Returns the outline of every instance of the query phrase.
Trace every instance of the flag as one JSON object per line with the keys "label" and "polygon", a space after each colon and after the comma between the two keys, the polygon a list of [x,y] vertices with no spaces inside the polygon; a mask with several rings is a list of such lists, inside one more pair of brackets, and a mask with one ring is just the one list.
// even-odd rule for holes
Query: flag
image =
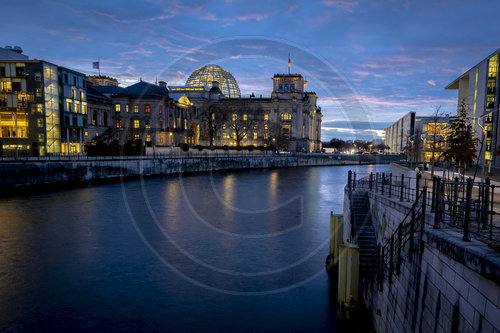
{"label": "flag", "polygon": [[288,63],[288,68],[290,68],[291,62],[290,58],[290,54],[289,52]]}
{"label": "flag", "polygon": [[91,63],[93,64],[93,68],[96,69],[100,69],[99,62],[100,61],[96,62]]}

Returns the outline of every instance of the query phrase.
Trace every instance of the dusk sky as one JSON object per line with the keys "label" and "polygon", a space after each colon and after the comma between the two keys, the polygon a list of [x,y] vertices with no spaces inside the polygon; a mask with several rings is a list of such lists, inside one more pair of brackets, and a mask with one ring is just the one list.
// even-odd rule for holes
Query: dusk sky
{"label": "dusk sky", "polygon": [[317,92],[323,113],[323,141],[333,137],[369,139],[381,134],[381,130],[411,110],[423,115],[429,114],[440,104],[446,113],[455,114],[457,91],[443,89],[447,84],[500,47],[498,29],[495,25],[500,8],[500,1],[371,1],[355,0],[291,1],[129,1],[95,1],[4,1],[0,35],[1,45],[19,45],[30,58],[42,59],[89,74],[96,74],[91,62],[101,59],[101,73],[117,78],[123,86],[132,84],[141,78],[146,81],[165,80],[170,85],[183,85],[189,74],[197,68],[210,63],[218,64],[231,72],[238,82],[243,95],[251,94],[269,96],[272,89],[272,74],[287,72],[288,53],[291,54],[291,72],[303,74],[308,81],[307,90]]}

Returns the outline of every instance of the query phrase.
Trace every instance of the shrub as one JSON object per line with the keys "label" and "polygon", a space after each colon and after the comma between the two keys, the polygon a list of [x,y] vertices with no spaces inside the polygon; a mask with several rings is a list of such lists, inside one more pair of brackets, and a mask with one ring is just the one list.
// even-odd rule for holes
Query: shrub
{"label": "shrub", "polygon": [[182,151],[186,152],[189,151],[189,145],[185,143],[184,143],[180,145],[182,146],[181,147]]}

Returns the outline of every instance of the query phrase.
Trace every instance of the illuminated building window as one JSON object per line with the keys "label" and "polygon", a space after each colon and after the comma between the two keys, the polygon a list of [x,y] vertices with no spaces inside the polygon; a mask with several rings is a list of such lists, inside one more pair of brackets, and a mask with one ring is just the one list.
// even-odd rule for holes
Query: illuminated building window
{"label": "illuminated building window", "polygon": [[264,120],[267,121],[268,121],[269,117],[269,115],[267,114],[264,115]]}
{"label": "illuminated building window", "polygon": [[36,88],[36,95],[37,97],[41,97],[42,96],[42,92],[41,88]]}
{"label": "illuminated building window", "polygon": [[236,133],[237,132],[233,131],[233,138],[236,139],[237,137]]}
{"label": "illuminated building window", "polygon": [[126,111],[128,114],[129,110],[129,106],[127,103],[125,107],[126,107]]}
{"label": "illuminated building window", "polygon": [[233,113],[233,121],[237,120],[237,114],[235,113]]}
{"label": "illuminated building window", "polygon": [[264,130],[268,130],[268,124],[264,124]]}
{"label": "illuminated building window", "polygon": [[146,142],[151,142],[151,136],[150,135],[146,135]]}
{"label": "illuminated building window", "polygon": [[188,144],[187,143],[187,137],[185,135],[184,139],[184,143]]}
{"label": "illuminated building window", "polygon": [[258,134],[259,133],[255,132],[253,134],[253,138],[255,141],[258,137]]}
{"label": "illuminated building window", "polygon": [[211,119],[214,120],[215,120],[215,115],[213,112],[211,115]]}
{"label": "illuminated building window", "polygon": [[12,85],[11,81],[2,81],[1,84],[1,91],[4,92],[11,92],[12,90]]}
{"label": "illuminated building window", "polygon": [[88,136],[88,131],[85,131],[84,135],[87,136]]}
{"label": "illuminated building window", "polygon": [[267,147],[267,144],[264,144],[264,147]]}
{"label": "illuminated building window", "polygon": [[76,97],[76,91],[73,87],[71,93],[72,99],[75,99]]}
{"label": "illuminated building window", "polygon": [[139,128],[140,122],[139,120],[134,120],[134,128],[137,128],[135,129]]}
{"label": "illuminated building window", "polygon": [[134,136],[134,140],[139,140],[140,139],[140,135],[139,134],[135,134]]}
{"label": "illuminated building window", "polygon": [[44,125],[43,119],[39,118],[38,120],[37,118],[37,126],[39,127],[43,127]]}
{"label": "illuminated building window", "polygon": [[184,129],[187,129],[187,119],[184,119]]}
{"label": "illuminated building window", "polygon": [[148,113],[150,112],[150,105],[146,105],[145,108],[145,112]]}
{"label": "illuminated building window", "polygon": [[121,110],[121,105],[120,104],[116,104],[115,106],[115,110],[116,112],[120,112]]}
{"label": "illuminated building window", "polygon": [[150,129],[151,128],[150,121],[151,120],[145,120],[145,127],[146,129]]}
{"label": "illuminated building window", "polygon": [[139,106],[138,105],[134,105],[134,113],[138,113],[139,111]]}
{"label": "illuminated building window", "polygon": [[227,139],[227,135],[226,132],[223,132],[223,139]]}
{"label": "illuminated building window", "polygon": [[248,117],[247,118],[247,114],[244,114],[243,116],[243,120],[246,121],[247,121]]}
{"label": "illuminated building window", "polygon": [[290,121],[292,119],[292,115],[291,114],[287,112],[283,112],[282,114],[281,112],[281,121]]}
{"label": "illuminated building window", "polygon": [[82,112],[83,114],[87,114],[87,106],[86,102],[82,102]]}
{"label": "illuminated building window", "polygon": [[222,128],[225,129],[226,129],[226,124],[223,124]]}
{"label": "illuminated building window", "polygon": [[14,114],[10,112],[2,112],[0,115],[0,137],[7,138],[28,138],[28,119],[26,113],[18,113]]}
{"label": "illuminated building window", "polygon": [[268,139],[268,133],[264,133],[264,139]]}
{"label": "illuminated building window", "polygon": [[258,125],[256,124],[254,124],[254,130],[257,130],[258,129]]}
{"label": "illuminated building window", "polygon": [[79,113],[80,111],[80,103],[79,101],[75,101],[74,104],[74,111],[75,113]]}
{"label": "illuminated building window", "polygon": [[96,136],[99,136],[99,134],[100,133],[96,132]]}
{"label": "illuminated building window", "polygon": [[80,93],[80,100],[83,101],[85,100],[84,96],[84,92],[82,90]]}
{"label": "illuminated building window", "polygon": [[163,112],[163,106],[159,106],[159,114],[162,114]]}
{"label": "illuminated building window", "polygon": [[120,119],[117,119],[116,122],[116,128],[121,128],[122,127],[122,123]]}
{"label": "illuminated building window", "polygon": [[38,141],[40,142],[44,142],[44,134],[38,134]]}

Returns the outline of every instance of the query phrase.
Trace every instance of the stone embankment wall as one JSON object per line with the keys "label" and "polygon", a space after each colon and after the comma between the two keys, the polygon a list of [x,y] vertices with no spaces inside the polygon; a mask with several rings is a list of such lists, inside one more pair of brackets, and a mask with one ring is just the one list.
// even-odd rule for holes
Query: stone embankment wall
{"label": "stone embankment wall", "polygon": [[126,178],[144,176],[168,175],[182,173],[194,173],[224,170],[252,169],[313,166],[326,166],[356,164],[386,163],[398,161],[401,157],[390,155],[342,155],[320,154],[308,154],[273,156],[241,156],[228,154],[224,156],[192,156],[170,157],[142,157],[121,159],[117,158],[91,158],[78,160],[70,159],[50,160],[4,161],[0,163],[0,190],[13,186],[46,184],[68,182],[80,182],[103,179],[108,179],[124,177]]}
{"label": "stone embankment wall", "polygon": [[[460,231],[447,228],[435,229],[429,227],[424,230],[423,238],[423,251],[420,251],[420,234],[416,233],[416,250],[410,264],[407,250],[403,253],[400,273],[395,272],[390,284],[387,269],[381,286],[376,280],[365,283],[363,295],[372,313],[375,329],[380,332],[500,332],[500,254],[480,241],[463,242]],[[376,230],[377,242],[382,245],[393,233],[411,207],[408,203],[370,192],[369,197],[373,223]],[[426,218],[430,223],[434,217],[429,213]],[[344,210],[348,209],[349,205],[345,203]],[[349,223],[349,219],[344,219],[345,223]]]}

